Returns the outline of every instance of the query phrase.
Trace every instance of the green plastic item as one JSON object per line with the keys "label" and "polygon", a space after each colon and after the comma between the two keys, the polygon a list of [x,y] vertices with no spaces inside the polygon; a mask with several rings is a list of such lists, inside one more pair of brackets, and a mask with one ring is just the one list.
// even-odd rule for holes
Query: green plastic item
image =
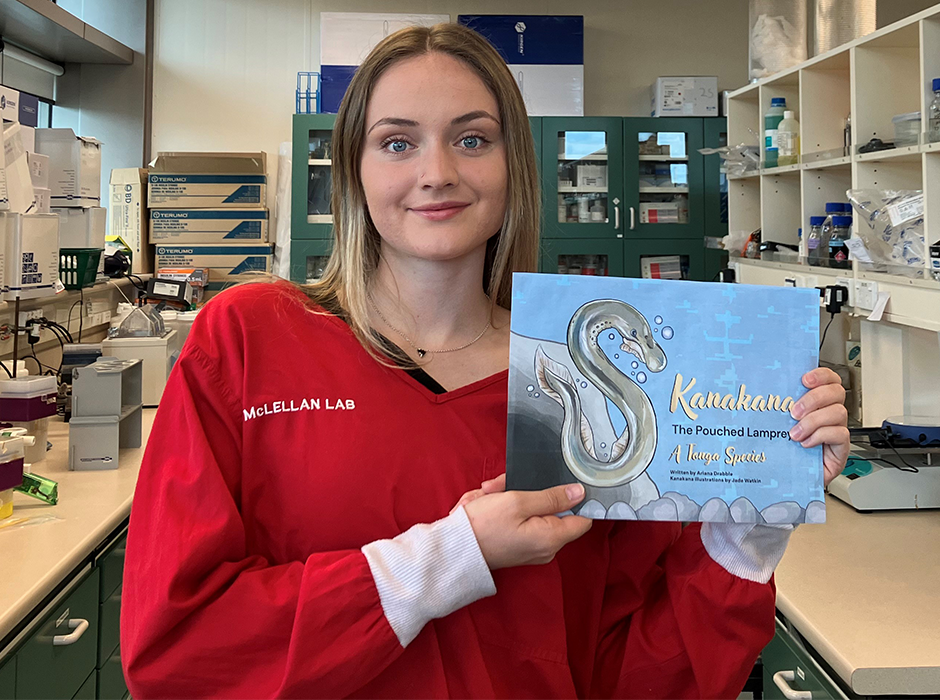
{"label": "green plastic item", "polygon": [[103,249],[81,248],[65,248],[60,250],[59,277],[66,290],[76,290],[93,286],[96,279]]}
{"label": "green plastic item", "polygon": [[34,473],[24,473],[22,485],[14,488],[16,490],[50,505],[57,505],[58,493],[57,494],[58,483],[52,480]]}

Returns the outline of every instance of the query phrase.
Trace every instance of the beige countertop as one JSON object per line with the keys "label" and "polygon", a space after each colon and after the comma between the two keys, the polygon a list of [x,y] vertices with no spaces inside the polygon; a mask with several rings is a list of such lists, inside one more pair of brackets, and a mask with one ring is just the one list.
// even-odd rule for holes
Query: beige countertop
{"label": "beige countertop", "polygon": [[865,695],[940,694],[940,510],[905,511],[861,514],[835,498],[827,496],[827,524],[801,526],[793,536],[776,574],[778,608],[854,692]]}
{"label": "beige countertop", "polygon": [[[118,470],[74,472],[68,470],[68,426],[59,417],[52,417],[48,438],[53,446],[43,461],[32,467],[36,473],[58,481],[58,505],[50,506],[20,493],[14,493],[14,519],[52,515],[59,519],[18,528],[0,529],[0,640],[4,637],[39,603],[128,516],[143,454],[143,447],[121,451]],[[149,436],[155,409],[145,409],[143,413],[143,446]]]}

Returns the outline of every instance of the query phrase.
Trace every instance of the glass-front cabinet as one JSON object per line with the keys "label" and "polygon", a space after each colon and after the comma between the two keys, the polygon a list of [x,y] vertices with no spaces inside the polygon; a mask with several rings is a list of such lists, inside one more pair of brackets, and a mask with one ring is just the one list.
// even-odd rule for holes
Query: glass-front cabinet
{"label": "glass-front cabinet", "polygon": [[542,239],[540,266],[540,272],[549,273],[604,276],[624,276],[624,251],[622,239]]}
{"label": "glass-front cabinet", "polygon": [[637,238],[701,238],[703,234],[704,208],[702,157],[698,152],[702,145],[702,119],[629,118],[624,120],[624,181],[626,185],[625,198],[629,219],[626,235]]}
{"label": "glass-front cabinet", "polygon": [[703,280],[704,276],[704,247],[701,240],[681,239],[627,239],[624,243],[624,276],[648,279]]}
{"label": "glass-front cabinet", "polygon": [[311,283],[322,275],[330,255],[332,245],[332,241],[327,239],[292,239],[290,253],[290,279],[295,282],[303,284]]}
{"label": "glass-front cabinet", "polygon": [[[728,232],[728,211],[729,183],[725,163],[718,154],[704,156],[705,228],[705,265],[704,280],[709,281],[717,281],[720,271],[728,265],[728,253],[719,247],[720,241]],[[704,119],[704,148],[717,148],[727,146],[727,120],[723,118]]]}
{"label": "glass-front cabinet", "polygon": [[292,218],[291,239],[330,239],[332,224],[331,201],[332,133],[335,116],[330,114],[300,114],[293,117],[293,137],[292,152],[293,164],[291,202]]}
{"label": "glass-front cabinet", "polygon": [[622,118],[547,118],[542,119],[542,140],[543,238],[584,238],[601,239],[622,236],[622,208],[623,174],[619,166],[623,158]]}

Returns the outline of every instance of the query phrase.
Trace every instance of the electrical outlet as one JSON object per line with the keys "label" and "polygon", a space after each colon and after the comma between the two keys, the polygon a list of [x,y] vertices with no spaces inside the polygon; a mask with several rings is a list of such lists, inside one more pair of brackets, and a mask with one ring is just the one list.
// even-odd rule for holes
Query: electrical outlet
{"label": "electrical outlet", "polygon": [[[43,317],[43,313],[42,309],[34,309],[36,310],[22,311],[19,313],[18,322],[17,324],[18,328],[23,329],[29,320],[37,319]],[[25,333],[25,330],[20,330],[21,334]]]}
{"label": "electrical outlet", "polygon": [[846,277],[837,277],[835,281],[836,285],[841,285],[846,287],[848,291],[848,295],[847,306],[852,307],[856,307],[855,298],[855,286],[852,280]]}
{"label": "electrical outlet", "polygon": [[803,275],[797,277],[798,282],[797,286],[802,288],[806,288],[810,289],[819,286],[818,277],[814,275]]}
{"label": "electrical outlet", "polygon": [[857,281],[855,287],[855,304],[856,308],[870,310],[874,309],[878,294],[878,287],[877,282],[871,281]]}

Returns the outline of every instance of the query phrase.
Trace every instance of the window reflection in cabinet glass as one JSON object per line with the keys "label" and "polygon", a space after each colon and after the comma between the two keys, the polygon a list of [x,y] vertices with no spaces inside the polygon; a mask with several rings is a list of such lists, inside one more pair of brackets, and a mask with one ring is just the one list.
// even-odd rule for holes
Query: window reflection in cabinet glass
{"label": "window reflection in cabinet glass", "polygon": [[660,255],[658,256],[641,256],[640,260],[641,266],[641,277],[647,279],[669,279],[684,280],[689,278],[689,255]]}
{"label": "window reflection in cabinet glass", "polygon": [[309,223],[332,223],[330,202],[331,192],[331,174],[332,132],[328,130],[309,131],[308,156],[307,219]]}
{"label": "window reflection in cabinet glass", "polygon": [[689,223],[689,175],[687,137],[684,132],[639,132],[639,167],[640,224]]}
{"label": "window reflection in cabinet glass", "polygon": [[558,255],[558,274],[588,275],[601,276],[607,276],[609,271],[607,255]]}
{"label": "window reflection in cabinet glass", "polygon": [[330,256],[320,255],[311,255],[306,257],[306,283],[310,284],[321,278]]}
{"label": "window reflection in cabinet glass", "polygon": [[602,131],[566,131],[558,133],[557,188],[558,208],[557,219],[559,223],[608,223],[608,170],[607,133]]}

